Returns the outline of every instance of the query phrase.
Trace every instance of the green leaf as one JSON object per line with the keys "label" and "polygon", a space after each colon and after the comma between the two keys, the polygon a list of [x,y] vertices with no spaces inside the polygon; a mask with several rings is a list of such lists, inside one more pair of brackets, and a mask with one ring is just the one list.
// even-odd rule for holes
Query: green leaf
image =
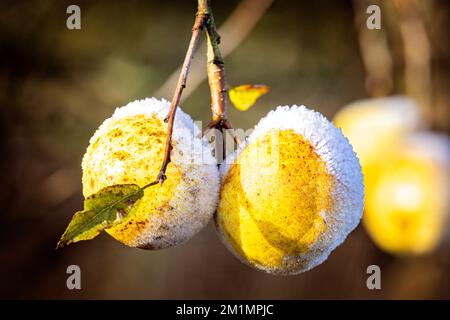
{"label": "green leaf", "polygon": [[57,249],[75,242],[92,239],[98,235],[103,230],[114,226],[121,222],[123,218],[127,216],[136,202],[144,195],[144,189],[135,184],[123,184],[110,186],[102,189],[97,193],[86,198],[84,202],[84,210],[76,212],[57,245]]}

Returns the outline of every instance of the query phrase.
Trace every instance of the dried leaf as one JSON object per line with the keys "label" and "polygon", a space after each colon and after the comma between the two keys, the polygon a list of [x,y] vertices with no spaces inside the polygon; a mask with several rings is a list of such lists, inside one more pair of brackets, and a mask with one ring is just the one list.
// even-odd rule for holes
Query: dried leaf
{"label": "dried leaf", "polygon": [[242,85],[234,87],[229,90],[229,95],[230,99],[233,104],[238,110],[245,111],[254,105],[257,100],[262,96],[266,94],[270,91],[270,87],[263,85],[257,85],[245,84],[247,85]]}

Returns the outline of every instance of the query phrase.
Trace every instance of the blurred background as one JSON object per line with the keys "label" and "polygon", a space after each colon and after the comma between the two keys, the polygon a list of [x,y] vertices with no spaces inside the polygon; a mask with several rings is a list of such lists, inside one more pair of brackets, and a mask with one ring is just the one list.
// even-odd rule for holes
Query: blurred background
{"label": "blurred background", "polygon": [[[366,219],[323,264],[306,273],[288,277],[273,276],[250,269],[233,257],[219,241],[211,224],[185,245],[160,251],[147,251],[125,247],[104,233],[94,240],[55,251],[55,245],[74,212],[82,207],[80,163],[90,137],[103,120],[111,116],[114,109],[136,99],[152,96],[171,98],[174,87],[171,76],[184,59],[196,7],[195,1],[26,1],[0,1],[0,143],[1,147],[0,226],[0,298],[41,299],[56,298],[125,299],[450,299],[450,242],[448,223],[448,134],[450,130],[450,101],[449,2],[444,0],[367,1],[363,0],[285,1],[251,0],[213,1],[214,14],[221,31],[227,78],[230,86],[247,83],[262,83],[271,87],[272,91],[244,113],[229,106],[229,115],[235,127],[250,129],[269,111],[280,105],[303,104],[321,112],[331,120],[346,110],[345,106],[359,100],[404,95],[411,107],[398,111],[397,119],[413,119],[404,131],[400,120],[395,135],[374,157],[378,159],[394,153],[388,148],[406,150],[416,131],[439,135],[440,139],[432,151],[419,151],[427,160],[426,165],[412,166],[411,172],[424,172],[423,189],[433,189],[422,197],[425,204],[443,203],[428,210],[420,206],[400,210],[415,211],[416,224],[434,225],[429,245],[421,243],[423,233],[416,235],[403,214],[400,231],[392,227],[386,231],[377,218],[395,211],[403,202],[381,204],[391,193],[380,197],[379,180],[366,190],[376,195],[367,209],[372,219]],[[204,71],[205,49],[199,47],[182,106],[195,120],[209,121],[209,94]],[[395,177],[406,161],[395,158],[396,167],[383,168],[378,161],[368,169],[362,159],[365,175]],[[66,285],[66,267],[72,264],[81,266],[82,290],[67,290]],[[366,29],[367,8],[370,3],[381,7],[382,30]],[[368,290],[366,268],[373,263],[381,267],[382,290]],[[76,3],[81,9],[81,30],[68,30],[66,7]],[[382,125],[373,130],[355,115],[361,129],[356,135],[377,139],[377,134],[389,120],[378,120]],[[393,105],[387,100],[372,100],[373,110]],[[339,119],[345,131],[353,114]],[[420,184],[413,195],[421,193]]]}

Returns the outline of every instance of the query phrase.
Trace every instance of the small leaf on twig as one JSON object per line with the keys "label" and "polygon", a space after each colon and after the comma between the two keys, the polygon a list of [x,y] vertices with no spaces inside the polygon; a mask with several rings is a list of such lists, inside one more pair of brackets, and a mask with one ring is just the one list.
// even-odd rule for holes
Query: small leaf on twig
{"label": "small leaf on twig", "polygon": [[266,94],[270,91],[270,87],[261,84],[257,85],[245,84],[247,85],[242,85],[234,87],[229,90],[229,95],[230,99],[233,104],[238,110],[245,111],[254,105],[257,100],[262,96]]}
{"label": "small leaf on twig", "polygon": [[110,186],[102,189],[97,193],[86,198],[84,204],[84,210],[76,212],[57,245],[57,249],[75,242],[92,239],[105,229],[113,226],[121,222],[124,217],[128,215],[136,201],[143,197],[144,193],[142,188],[134,184],[123,184]]}

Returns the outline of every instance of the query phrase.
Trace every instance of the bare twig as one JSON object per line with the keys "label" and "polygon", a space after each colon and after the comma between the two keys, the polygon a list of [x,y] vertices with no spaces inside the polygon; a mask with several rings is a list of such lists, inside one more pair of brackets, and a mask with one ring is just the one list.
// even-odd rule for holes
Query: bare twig
{"label": "bare twig", "polygon": [[232,132],[235,143],[239,143],[237,136],[234,134],[233,127],[227,116],[227,89],[224,65],[224,61],[219,47],[220,41],[220,35],[218,34],[211,8],[211,1],[207,0],[208,8],[208,18],[205,23],[207,39],[207,73],[211,98],[211,104],[212,118],[204,133],[213,128],[223,131],[223,129],[228,129]]}
{"label": "bare twig", "polygon": [[219,47],[220,37],[216,29],[214,18],[210,11],[209,17],[206,23],[207,45],[207,73],[210,90],[211,98],[212,121],[218,124],[227,117],[227,88],[225,78],[224,62]]}
{"label": "bare twig", "polygon": [[[221,46],[222,57],[225,58],[239,46],[244,41],[273,2],[275,0],[241,0],[236,8],[221,26],[218,32],[227,40]],[[184,92],[181,102],[189,97],[208,76],[204,72],[204,65],[201,60],[197,60],[192,63],[190,74],[189,86]],[[181,67],[180,67],[171,74],[160,88],[155,92],[154,96],[163,97],[168,96],[176,83]],[[206,50],[206,44],[202,43],[200,50]]]}
{"label": "bare twig", "polygon": [[371,4],[380,4],[376,1],[362,0],[353,0],[355,15],[355,24],[358,34],[359,45],[362,59],[366,73],[366,88],[369,95],[373,97],[388,95],[392,93],[394,84],[393,75],[393,59],[384,30],[369,30],[366,26],[366,8]]}
{"label": "bare twig", "polygon": [[165,174],[167,167],[170,162],[170,153],[172,149],[172,139],[173,127],[176,111],[183,91],[186,86],[187,78],[194,53],[198,43],[201,32],[208,18],[207,5],[206,0],[198,0],[198,7],[190,41],[180,74],[173,98],[171,104],[169,112],[164,122],[168,122],[165,150],[163,162],[159,173],[157,179],[161,185],[166,179],[166,174]]}
{"label": "bare twig", "polygon": [[393,2],[398,18],[401,36],[403,43],[405,70],[405,90],[407,94],[415,98],[420,104],[423,110],[424,116],[430,121],[432,121],[433,110],[431,109],[432,105],[431,96],[431,51],[430,44],[425,25],[420,11],[419,3],[415,0],[404,0],[400,1],[396,0]]}
{"label": "bare twig", "polygon": [[159,180],[154,180],[156,181],[153,181],[145,185],[141,188],[143,190],[154,185],[158,184],[159,182]]}

